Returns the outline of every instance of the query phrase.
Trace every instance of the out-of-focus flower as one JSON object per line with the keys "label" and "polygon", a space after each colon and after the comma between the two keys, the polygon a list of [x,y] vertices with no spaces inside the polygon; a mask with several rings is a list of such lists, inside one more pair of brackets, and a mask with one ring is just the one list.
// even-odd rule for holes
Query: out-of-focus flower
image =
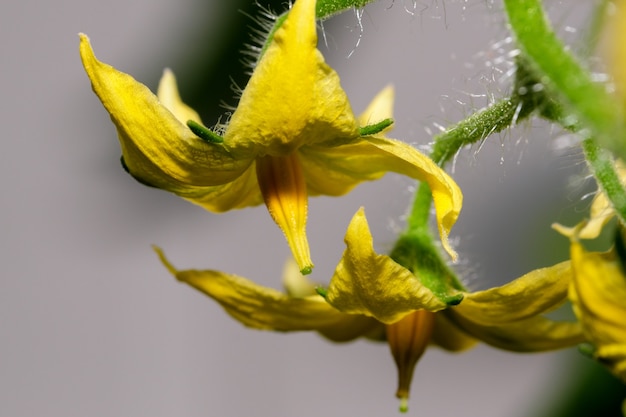
{"label": "out-of-focus flower", "polygon": [[624,265],[617,255],[615,249],[602,253],[586,251],[578,240],[574,238],[571,243],[571,257],[574,274],[569,290],[569,296],[573,304],[575,313],[581,323],[585,337],[593,347],[591,354],[597,360],[604,365],[613,373],[626,383],[626,276],[624,272]]}
{"label": "out-of-focus flower", "polygon": [[581,328],[577,322],[555,322],[541,315],[566,301],[571,272],[570,263],[566,262],[533,271],[503,286],[476,292],[459,291],[443,296],[430,290],[417,275],[396,263],[390,257],[376,253],[365,215],[361,208],[354,216],[348,228],[345,239],[347,247],[330,283],[325,299],[314,293],[315,287],[292,265],[287,267],[285,275],[287,294],[257,285],[241,277],[212,270],[176,270],[166,259],[161,251],[157,249],[162,261],[177,279],[192,286],[217,301],[233,317],[248,327],[280,331],[316,331],[333,341],[341,342],[363,337],[387,341],[398,366],[398,396],[401,400],[401,409],[405,409],[414,367],[430,342],[451,351],[462,351],[472,346],[479,340],[499,348],[521,352],[550,350],[573,345],[583,341]]}
{"label": "out-of-focus flower", "polygon": [[[573,273],[573,277],[569,287],[569,295],[574,311],[582,326],[586,341],[591,344],[590,355],[626,383],[626,275],[624,269],[624,260],[618,255],[618,247],[624,248],[623,226],[617,225],[618,237],[614,246],[608,252],[588,252],[580,242],[580,239],[596,239],[606,224],[615,214],[613,208],[603,192],[598,192],[591,207],[590,218],[571,228],[556,224],[555,229],[570,239],[570,251]],[[619,172],[624,173],[621,166]]]}
{"label": "out-of-focus flower", "polygon": [[454,253],[448,243],[448,233],[458,217],[462,202],[462,195],[456,183],[430,159],[405,143],[387,138],[380,134],[391,122],[391,94],[383,95],[373,108],[385,108],[367,113],[359,120],[355,117],[336,72],[325,63],[317,45],[315,0],[297,0],[282,24],[274,33],[258,62],[234,112],[221,135],[203,127],[197,114],[180,100],[173,75],[166,71],[157,96],[131,77],[96,59],[87,36],[81,35],[80,54],[94,91],[103,103],[117,129],[125,166],[131,175],[143,183],[172,192],[211,211],[220,212],[265,203],[272,217],[284,233],[301,271],[308,274],[313,267],[305,230],[309,195],[342,196],[360,182],[378,179],[388,172],[395,172],[428,183],[433,194],[438,227],[443,245],[454,258]]}

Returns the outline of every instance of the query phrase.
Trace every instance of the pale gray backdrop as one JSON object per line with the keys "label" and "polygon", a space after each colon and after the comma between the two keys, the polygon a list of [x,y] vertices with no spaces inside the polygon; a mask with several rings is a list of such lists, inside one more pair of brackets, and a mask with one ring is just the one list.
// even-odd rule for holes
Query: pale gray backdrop
{"label": "pale gray backdrop", "polygon": [[[121,169],[115,131],[81,68],[77,32],[89,34],[98,57],[143,81],[156,80],[163,68],[177,62],[185,48],[213,48],[212,43],[188,36],[190,26],[207,25],[218,41],[227,10],[216,0],[211,15],[198,15],[195,0],[25,0],[0,3],[1,172],[4,183],[0,216],[0,416],[9,417],[332,416],[396,416],[395,368],[386,346],[362,341],[336,347],[313,334],[282,335],[247,330],[229,318],[214,302],[174,280],[161,265],[149,245],[158,243],[179,268],[215,268],[235,273],[278,288],[282,264],[289,254],[285,241],[263,207],[219,215],[210,214],[174,196],[139,185]],[[481,1],[422,0],[414,11],[411,1],[383,0],[367,7],[362,15],[363,35],[351,57],[360,33],[354,12],[325,23],[329,46],[320,48],[337,71],[357,113],[389,81],[397,86],[396,131],[391,135],[421,147],[429,143],[431,132],[488,103],[483,95],[507,90],[507,75],[488,68],[508,68],[500,61],[509,49],[501,5]],[[581,159],[554,152],[554,132],[537,122],[490,139],[479,153],[477,146],[459,155],[455,175],[466,195],[464,212],[453,234],[463,259],[461,268],[472,288],[484,288],[566,256],[566,242],[548,230],[551,222],[563,219],[579,201],[584,188],[571,185]],[[502,417],[530,415],[561,386],[560,371],[571,354],[514,355],[482,346],[464,355],[451,355],[432,348],[416,369],[411,402],[411,415]],[[377,183],[363,184],[346,199],[316,198],[310,203],[309,234],[316,268],[314,279],[327,281],[342,251],[344,230],[357,207],[364,205],[380,252],[389,249],[410,200],[411,181],[391,175]],[[489,45],[504,40],[503,51]]]}

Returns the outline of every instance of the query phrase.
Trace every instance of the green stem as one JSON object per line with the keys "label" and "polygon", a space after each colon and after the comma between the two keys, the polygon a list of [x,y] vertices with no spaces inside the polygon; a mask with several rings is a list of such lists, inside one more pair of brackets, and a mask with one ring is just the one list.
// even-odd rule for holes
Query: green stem
{"label": "green stem", "polygon": [[[356,8],[361,8],[376,0],[317,0],[316,7],[316,18],[320,20],[324,20],[349,9]],[[286,18],[289,11],[287,10],[276,18],[276,20],[273,26],[270,30],[259,54],[259,58],[263,55],[271,42],[274,34],[278,28],[282,25]]]}
{"label": "green stem", "polygon": [[626,193],[615,168],[614,159],[609,152],[600,148],[592,139],[588,139],[583,142],[583,149],[586,159],[590,166],[599,185],[611,202],[616,213],[622,224],[626,226]]}
{"label": "green stem", "polygon": [[[488,108],[465,119],[435,137],[431,158],[443,168],[457,153],[464,146],[482,141],[493,133],[498,133],[528,116],[534,108],[534,104],[529,107],[530,100],[521,101],[521,96],[515,95],[511,98],[505,99],[494,104]],[[407,220],[407,233],[411,233],[428,227],[429,213],[433,198],[427,183],[421,183],[417,192]]]}
{"label": "green stem", "polygon": [[409,270],[442,301],[449,305],[457,305],[461,300],[463,296],[450,289],[465,291],[464,287],[455,274],[442,258],[440,249],[436,244],[429,229],[425,228],[410,234],[402,234],[395,243],[394,247],[390,254],[391,259]]}
{"label": "green stem", "polygon": [[492,134],[503,130],[516,123],[521,113],[523,103],[517,96],[499,101],[483,111],[474,114],[443,132],[435,137],[435,141],[433,149],[431,153],[431,158],[437,163],[442,166],[451,160],[457,153],[464,146],[482,141]]}
{"label": "green stem", "polygon": [[[429,226],[430,210],[432,203],[432,193],[427,183],[422,182],[415,195],[413,204],[407,220],[407,227],[396,243],[391,255],[398,263],[410,269],[420,277],[423,284],[430,288],[440,299],[444,299],[444,295],[449,287],[464,291],[463,285],[456,276],[447,266],[439,251],[433,244],[433,239]],[[525,105],[527,101],[523,101],[516,95],[509,99],[503,100],[480,112],[475,114],[460,122],[441,134],[436,136],[431,156],[436,163],[443,166],[452,159],[463,146],[481,141],[493,133],[499,132],[529,115],[534,107]]]}
{"label": "green stem", "polygon": [[323,20],[348,9],[353,8],[361,8],[375,0],[318,0],[316,6],[316,14],[317,18]]}
{"label": "green stem", "polygon": [[614,152],[622,158],[626,158],[626,129],[624,129],[624,108],[606,90],[604,85],[594,82],[589,71],[580,64],[557,37],[550,26],[540,0],[504,0],[506,10],[511,28],[516,37],[522,56],[529,61],[529,67],[536,77],[547,90],[547,94],[559,100],[575,120],[590,131],[588,136],[594,137],[600,145]]}

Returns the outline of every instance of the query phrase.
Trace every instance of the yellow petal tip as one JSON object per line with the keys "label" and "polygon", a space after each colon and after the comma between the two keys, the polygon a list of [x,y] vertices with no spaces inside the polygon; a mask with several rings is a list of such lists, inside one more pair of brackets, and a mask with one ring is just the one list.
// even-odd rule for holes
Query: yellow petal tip
{"label": "yellow petal tip", "polygon": [[176,276],[177,276],[178,271],[169,261],[165,256],[163,251],[162,250],[162,249],[155,245],[152,245],[152,249],[156,252],[160,260],[170,273]]}

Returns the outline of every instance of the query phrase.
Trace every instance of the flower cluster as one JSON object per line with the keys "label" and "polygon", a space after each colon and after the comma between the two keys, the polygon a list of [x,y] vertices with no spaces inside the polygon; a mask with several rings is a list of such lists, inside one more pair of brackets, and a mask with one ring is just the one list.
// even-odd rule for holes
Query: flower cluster
{"label": "flower cluster", "polygon": [[[470,293],[447,264],[427,228],[412,228],[400,236],[390,255],[376,253],[364,209],[359,209],[348,226],[345,238],[346,249],[326,288],[317,287],[305,277],[313,268],[306,232],[308,196],[342,196],[362,182],[379,179],[389,171],[422,181],[434,206],[440,244],[453,259],[457,258],[447,239],[462,207],[462,194],[456,183],[435,161],[405,143],[386,136],[392,125],[393,89],[386,87],[360,116],[355,116],[336,72],[326,64],[317,46],[316,0],[297,0],[269,37],[234,113],[223,131],[206,128],[197,113],[181,101],[172,72],[165,71],[156,95],[135,79],[96,59],[87,35],[80,35],[80,54],[93,88],[117,128],[124,167],[138,181],[176,194],[215,213],[263,204],[284,234],[295,260],[287,265],[284,276],[285,293],[258,285],[248,279],[216,270],[180,270],[174,267],[159,248],[155,248],[162,262],[176,278],[214,299],[236,320],[251,328],[284,332],[313,331],[334,342],[346,342],[360,337],[387,342],[398,367],[398,396],[405,411],[414,367],[430,343],[449,351],[463,351],[481,342],[509,351],[526,352],[563,348],[587,341],[594,345],[593,356],[626,381],[626,281],[619,249],[603,254],[585,252],[578,239],[597,236],[611,214],[609,201],[598,196],[590,222],[572,229],[561,228],[571,239],[571,260],[529,272],[503,286]],[[555,321],[545,316],[570,298],[579,321]]]}

